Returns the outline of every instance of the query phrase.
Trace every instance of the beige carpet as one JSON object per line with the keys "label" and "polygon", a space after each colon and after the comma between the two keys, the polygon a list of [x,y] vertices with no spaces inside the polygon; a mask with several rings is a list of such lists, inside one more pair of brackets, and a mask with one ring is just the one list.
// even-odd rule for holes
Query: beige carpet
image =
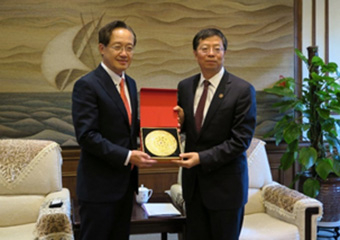
{"label": "beige carpet", "polygon": [[[130,240],[161,240],[161,234],[145,234],[141,235],[132,235],[130,236]],[[178,235],[176,234],[168,234],[168,240],[178,240]]]}
{"label": "beige carpet", "polygon": [[[161,234],[145,234],[143,235],[132,235],[130,236],[130,240],[160,240],[161,238]],[[335,240],[333,239],[335,238],[330,236],[334,235],[330,233],[325,231],[319,231],[318,235],[321,235],[325,237],[318,237],[317,240],[327,240],[331,239]],[[178,238],[177,234],[168,234],[168,240],[178,240]],[[339,240],[340,240],[340,238],[338,238]]]}

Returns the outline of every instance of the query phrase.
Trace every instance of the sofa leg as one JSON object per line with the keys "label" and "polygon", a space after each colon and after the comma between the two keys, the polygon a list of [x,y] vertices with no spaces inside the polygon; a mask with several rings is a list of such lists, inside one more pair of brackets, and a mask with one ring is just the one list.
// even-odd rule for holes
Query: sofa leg
{"label": "sofa leg", "polygon": [[312,207],[314,208],[307,208],[305,214],[305,240],[312,240],[312,215],[319,214],[319,209],[316,207]]}

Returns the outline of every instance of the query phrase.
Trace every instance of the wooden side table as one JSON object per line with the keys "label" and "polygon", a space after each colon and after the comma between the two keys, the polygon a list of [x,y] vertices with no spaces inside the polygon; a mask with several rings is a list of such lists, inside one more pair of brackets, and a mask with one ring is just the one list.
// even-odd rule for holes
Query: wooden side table
{"label": "wooden side table", "polygon": [[[133,234],[142,234],[161,233],[161,240],[167,240],[167,233],[178,233],[179,240],[184,240],[185,230],[185,225],[186,217],[182,215],[181,216],[165,217],[151,217],[149,218],[143,208],[138,204],[135,201],[134,204],[131,218],[130,233]],[[79,240],[79,232],[81,223],[79,213],[79,207],[76,202],[72,201],[72,214],[73,228],[75,240]],[[160,201],[157,199],[150,199],[150,202],[171,202],[171,200],[168,196],[168,198],[164,198]]]}
{"label": "wooden side table", "polygon": [[182,215],[183,216],[163,217],[148,217],[146,213],[143,209],[139,204],[135,203],[133,209],[131,221],[131,231],[130,229],[131,234],[138,234],[157,233],[161,233],[161,240],[167,240],[167,233],[178,233],[179,240],[184,239],[186,217]]}

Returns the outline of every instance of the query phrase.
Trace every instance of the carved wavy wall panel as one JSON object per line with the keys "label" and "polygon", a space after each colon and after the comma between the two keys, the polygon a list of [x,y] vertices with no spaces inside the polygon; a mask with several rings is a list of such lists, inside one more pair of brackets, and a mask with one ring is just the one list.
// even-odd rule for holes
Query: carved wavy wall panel
{"label": "carved wavy wall panel", "polygon": [[262,90],[275,82],[280,75],[293,76],[294,61],[294,0],[214,0],[210,1],[196,0],[141,0],[137,1],[125,0],[63,0],[59,1],[45,0],[1,0],[0,17],[0,116],[0,138],[39,138],[55,140],[62,145],[76,145],[70,111],[71,105],[71,92],[75,81],[82,75],[96,67],[101,60],[97,45],[97,25],[101,26],[113,20],[119,19],[124,20],[133,27],[137,35],[137,44],[132,64],[127,73],[136,79],[138,87],[175,88],[180,80],[199,72],[198,66],[193,54],[192,41],[195,34],[203,28],[214,27],[221,29],[225,34],[229,42],[225,63],[226,68],[231,72],[251,82],[257,90],[258,116],[257,136],[261,136],[274,125],[278,114],[271,109],[272,100],[263,94]]}
{"label": "carved wavy wall panel", "polygon": [[[197,72],[198,68],[192,52],[192,38],[200,29],[208,27],[216,27],[221,29],[230,41],[225,63],[228,70],[252,82],[258,90],[268,86],[277,79],[279,75],[293,75],[293,0],[266,0],[200,1],[193,0],[181,1],[152,1],[148,0],[134,1],[121,0],[109,1],[92,0],[60,1],[24,0],[13,1],[4,0],[0,12],[0,31],[5,38],[0,38],[0,72],[1,92],[9,92],[18,91],[31,92],[58,91],[55,86],[48,83],[49,73],[45,74],[42,69],[45,60],[44,53],[51,42],[69,29],[83,25],[104,15],[101,25],[115,19],[120,19],[124,20],[133,27],[137,35],[138,40],[133,63],[128,73],[137,79],[139,87],[165,87],[174,88],[179,80]],[[82,69],[72,75],[71,83],[66,87],[65,91],[71,91],[75,79],[98,64],[100,60],[95,41],[92,40],[90,52],[84,56],[92,59],[81,58],[81,63],[93,62],[87,70]],[[72,56],[65,55],[56,58],[53,62],[54,67],[63,67],[62,63],[74,66]],[[54,47],[56,52],[66,51],[68,41],[76,41],[66,37],[63,43]],[[85,34],[83,41],[87,41]]]}

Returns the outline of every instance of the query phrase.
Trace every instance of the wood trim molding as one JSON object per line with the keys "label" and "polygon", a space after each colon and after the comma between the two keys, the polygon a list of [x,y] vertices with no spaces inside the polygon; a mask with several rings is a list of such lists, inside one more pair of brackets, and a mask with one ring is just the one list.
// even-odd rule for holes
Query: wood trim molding
{"label": "wood trim molding", "polygon": [[311,236],[312,230],[312,216],[315,215],[319,214],[319,208],[317,207],[310,207],[306,209],[305,214],[305,240],[311,240],[312,238],[312,234]]}
{"label": "wood trim molding", "polygon": [[[169,163],[162,163],[156,165],[149,168],[145,168],[139,169],[139,182],[150,188],[154,190],[153,196],[157,198],[164,195],[164,191],[170,189],[171,185],[177,182],[179,167],[173,164]],[[77,199],[76,192],[76,185],[77,169],[80,156],[80,147],[62,147],[62,151],[63,163],[62,170],[63,186],[69,189],[71,193],[71,197],[74,199]]]}
{"label": "wood trim molding", "polygon": [[[144,185],[154,190],[154,195],[156,198],[164,195],[164,191],[170,189],[171,185],[177,182],[179,168],[171,163],[163,163],[149,168],[143,168],[139,170],[139,183]],[[76,200],[76,180],[77,170],[80,154],[80,147],[62,147],[63,165],[62,173],[63,181],[63,186],[69,189],[71,193],[71,197]],[[277,147],[273,141],[267,141],[266,148],[268,157],[270,164],[273,180],[288,186],[290,184],[295,173],[295,166],[291,169],[283,172],[279,167],[280,163],[280,159],[287,146],[282,144]]]}
{"label": "wood trim molding", "polygon": [[[145,168],[139,169],[139,173],[142,174],[166,173],[177,173],[179,168],[175,165],[170,163],[161,163],[156,166],[151,167],[149,168]],[[62,150],[63,161],[68,163],[69,164],[73,162],[77,165],[79,160],[80,154],[80,148],[78,147],[63,147]],[[69,171],[66,168],[64,172],[63,170],[63,176],[76,176],[76,173],[73,171]]]}
{"label": "wood trim molding", "polygon": [[315,46],[316,44],[316,0],[312,0],[312,15],[311,13],[312,19],[312,27],[311,32],[312,30],[312,37],[311,35],[312,39],[311,40],[312,46]]}
{"label": "wood trim molding", "polygon": [[329,62],[329,0],[325,0],[325,53],[324,60],[327,65]]}
{"label": "wood trim molding", "polygon": [[[294,0],[294,48],[299,50],[302,51],[302,0]],[[297,82],[297,86],[301,86],[302,80],[302,59],[301,61],[295,53],[294,55],[294,78],[295,78]],[[298,97],[299,96],[301,96],[302,92],[302,88],[298,88],[296,89]]]}

